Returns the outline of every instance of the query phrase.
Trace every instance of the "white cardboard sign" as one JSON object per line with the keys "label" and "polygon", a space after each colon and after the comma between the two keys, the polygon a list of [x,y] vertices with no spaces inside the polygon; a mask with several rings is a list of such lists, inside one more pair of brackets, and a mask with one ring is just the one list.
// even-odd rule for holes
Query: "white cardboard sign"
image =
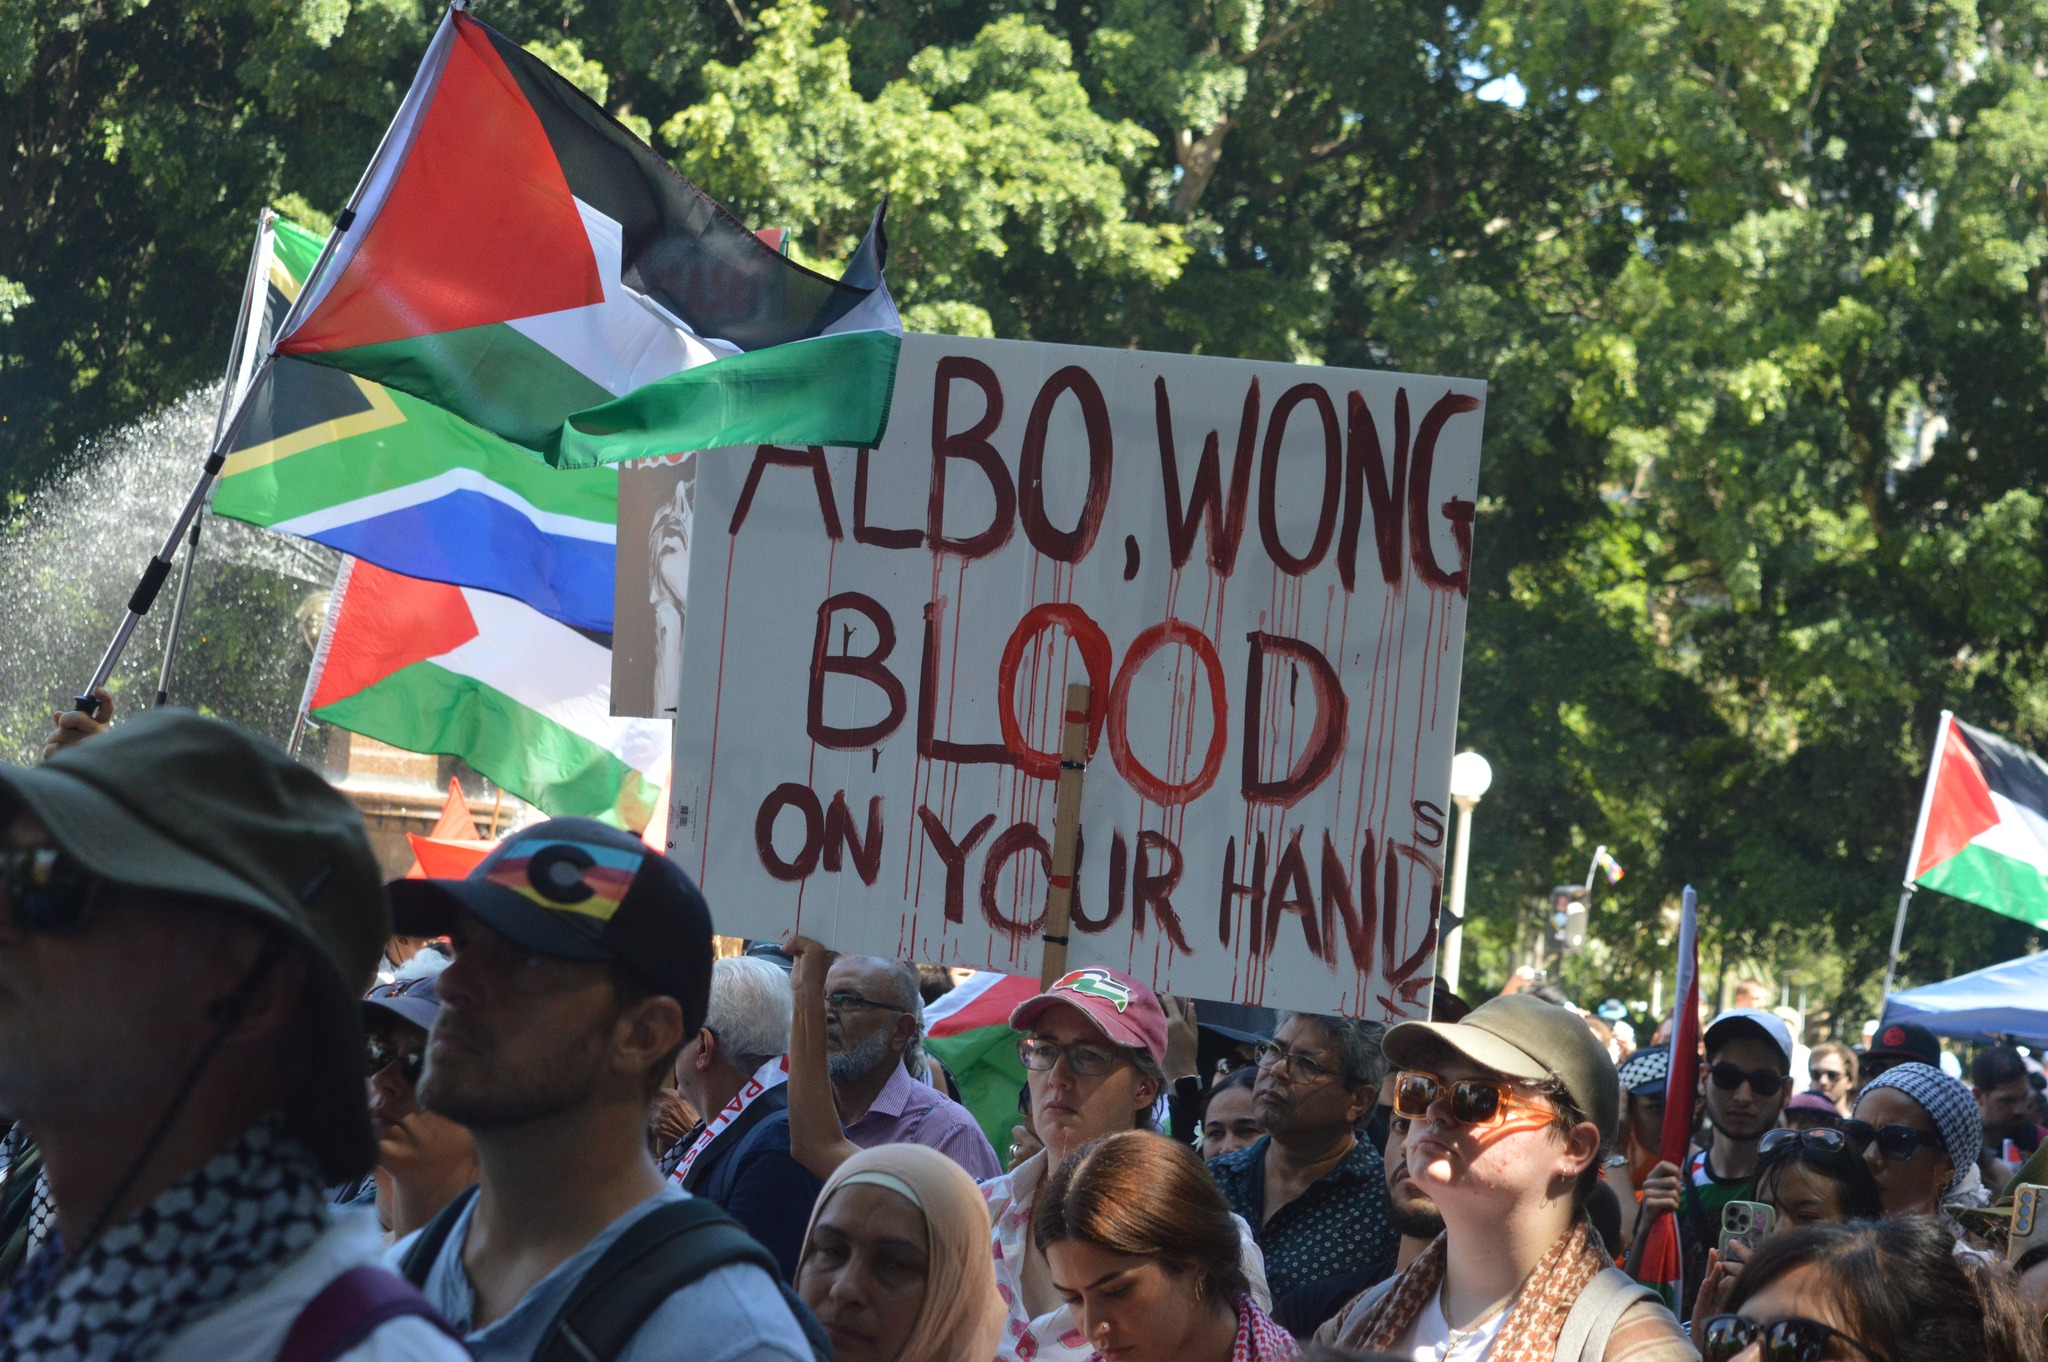
{"label": "white cardboard sign", "polygon": [[1177,994],[1383,1019],[1427,1015],[1443,867],[1485,387],[1475,381],[1056,345],[906,336],[886,440],[877,450],[729,449],[699,459],[672,806],[671,853],[703,884],[721,931],[771,939],[795,927],[841,950],[1031,974],[1038,969],[1066,683],[1094,688],[1069,967],[1108,964]]}

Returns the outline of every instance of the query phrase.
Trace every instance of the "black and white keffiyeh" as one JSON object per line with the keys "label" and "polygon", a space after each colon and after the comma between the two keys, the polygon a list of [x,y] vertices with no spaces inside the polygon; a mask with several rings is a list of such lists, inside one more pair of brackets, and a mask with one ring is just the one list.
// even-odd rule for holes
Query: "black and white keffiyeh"
{"label": "black and white keffiyeh", "polygon": [[1982,1143],[1981,1115],[1971,1089],[1934,1066],[1915,1062],[1896,1065],[1865,1085],[1858,1099],[1880,1088],[1896,1088],[1921,1107],[1929,1115],[1951,1159],[1954,1174],[1943,1195],[1957,1191],[1974,1168]]}
{"label": "black and white keffiyeh", "polygon": [[313,1155],[285,1132],[281,1114],[259,1122],[188,1178],[161,1193],[132,1217],[112,1227],[74,1261],[66,1261],[61,1237],[53,1234],[45,1248],[25,1264],[0,1310],[0,1359],[12,1362],[144,1362],[184,1325],[266,1282],[310,1245],[330,1224]]}

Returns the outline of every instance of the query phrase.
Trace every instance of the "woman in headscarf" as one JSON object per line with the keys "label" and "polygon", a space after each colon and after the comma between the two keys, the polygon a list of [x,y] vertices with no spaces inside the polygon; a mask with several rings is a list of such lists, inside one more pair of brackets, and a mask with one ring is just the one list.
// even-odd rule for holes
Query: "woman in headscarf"
{"label": "woman in headscarf", "polygon": [[1055,1288],[1068,1305],[1095,1362],[1285,1362],[1300,1354],[1296,1341],[1255,1302],[1241,1264],[1239,1233],[1229,1205],[1192,1150],[1159,1134],[1131,1129],[1097,1140],[1066,1160],[1047,1181],[1038,1199],[1033,1222],[1034,1238],[1047,1257]]}
{"label": "woman in headscarf", "polygon": [[814,1207],[799,1262],[795,1288],[826,1329],[840,1362],[988,1362],[995,1354],[1008,1312],[997,1291],[988,1246],[990,1227],[982,1193],[960,1167],[945,1155],[921,1145],[893,1144],[857,1152],[841,1164],[826,1183]]}
{"label": "woman in headscarf", "polygon": [[1970,1089],[1933,1066],[1919,1063],[1898,1064],[1870,1081],[1858,1096],[1853,1115],[1837,1127],[1867,1162],[1877,1184],[1886,1216],[1941,1214],[1946,1206],[1983,1206],[1990,1200],[1976,1174],[1976,1158],[1982,1142],[1980,1113]]}

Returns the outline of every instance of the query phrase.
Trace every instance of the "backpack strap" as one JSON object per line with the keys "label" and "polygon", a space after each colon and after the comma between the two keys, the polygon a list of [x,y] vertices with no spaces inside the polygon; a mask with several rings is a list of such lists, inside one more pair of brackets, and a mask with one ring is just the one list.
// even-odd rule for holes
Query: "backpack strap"
{"label": "backpack strap", "polygon": [[479,1189],[473,1185],[455,1197],[423,1227],[403,1256],[397,1267],[398,1274],[417,1289],[424,1289],[430,1274],[462,1214],[475,1199]]}
{"label": "backpack strap", "polygon": [[718,1269],[737,1263],[753,1263],[777,1283],[818,1358],[830,1359],[830,1346],[814,1317],[781,1281],[777,1261],[728,1214],[708,1199],[692,1198],[659,1206],[632,1224],[581,1278],[543,1336],[532,1362],[607,1362],[618,1357],[649,1318],[673,1294]]}
{"label": "backpack strap", "polygon": [[451,1328],[412,1284],[377,1265],[360,1265],[337,1275],[302,1309],[292,1325],[277,1356],[277,1362],[334,1362],[367,1340],[378,1329],[395,1318],[420,1317],[452,1338],[456,1337]]}
{"label": "backpack strap", "polygon": [[1612,1331],[1625,1313],[1642,1301],[1663,1302],[1654,1290],[1635,1281],[1618,1269],[1609,1267],[1595,1275],[1582,1292],[1569,1313],[1559,1338],[1555,1356],[1561,1362],[1602,1362]]}

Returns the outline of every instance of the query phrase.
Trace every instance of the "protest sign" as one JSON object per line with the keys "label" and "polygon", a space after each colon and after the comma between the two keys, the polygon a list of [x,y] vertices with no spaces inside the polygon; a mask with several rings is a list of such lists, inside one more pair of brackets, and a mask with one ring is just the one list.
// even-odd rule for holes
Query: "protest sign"
{"label": "protest sign", "polygon": [[1462,380],[1054,345],[913,336],[903,346],[887,437],[874,451],[764,447],[711,451],[699,457],[672,806],[672,854],[703,883],[722,931],[770,938],[796,927],[840,950],[1025,973],[1037,971],[1067,682],[1093,687],[1069,968],[1108,964],[1180,994],[1379,1018],[1425,1015],[1433,968],[1478,470],[1484,385]]}

